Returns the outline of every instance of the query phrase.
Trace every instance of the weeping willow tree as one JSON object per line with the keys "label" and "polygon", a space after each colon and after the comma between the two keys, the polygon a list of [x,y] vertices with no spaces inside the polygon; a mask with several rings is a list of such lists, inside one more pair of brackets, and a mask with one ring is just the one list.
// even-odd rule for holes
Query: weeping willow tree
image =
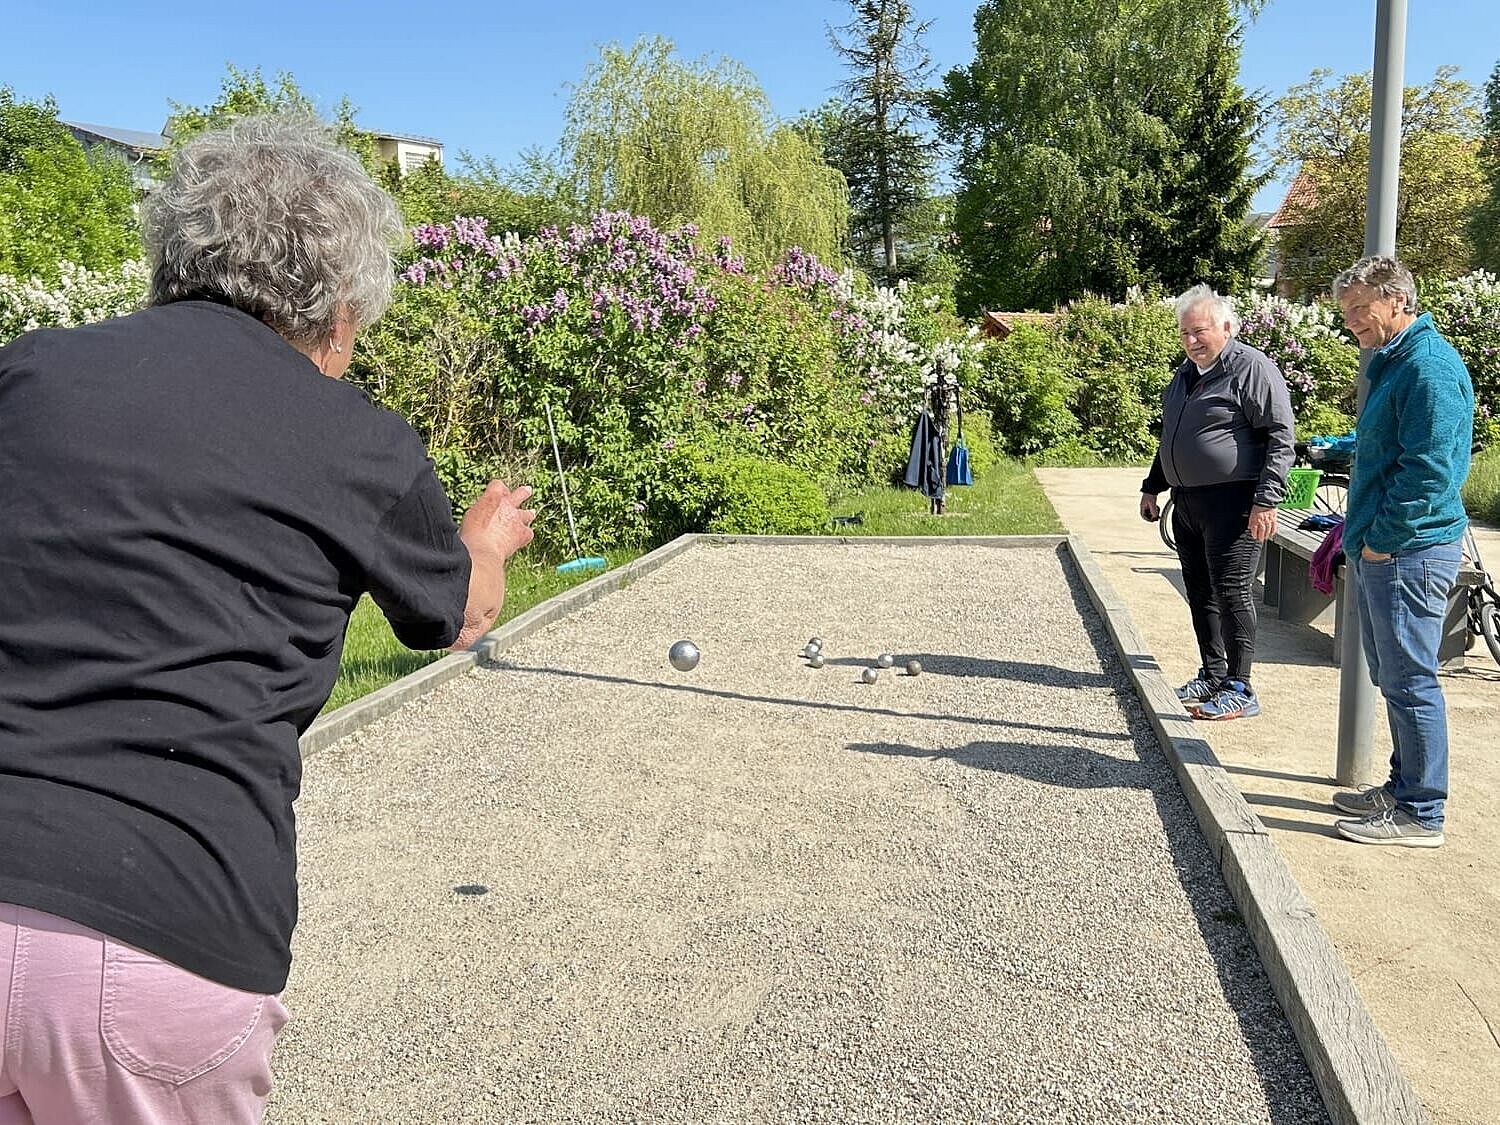
{"label": "weeping willow tree", "polygon": [[650,217],[659,227],[695,223],[706,241],[727,236],[751,267],[766,267],[791,246],[799,246],[827,262],[837,262],[847,235],[848,201],[843,175],[823,161],[821,151],[791,127],[775,123],[766,96],[746,68],[730,60],[689,62],[676,59],[669,40],[651,37],[630,47],[606,46],[574,90],[566,114],[560,161],[575,205],[581,210],[620,209]]}

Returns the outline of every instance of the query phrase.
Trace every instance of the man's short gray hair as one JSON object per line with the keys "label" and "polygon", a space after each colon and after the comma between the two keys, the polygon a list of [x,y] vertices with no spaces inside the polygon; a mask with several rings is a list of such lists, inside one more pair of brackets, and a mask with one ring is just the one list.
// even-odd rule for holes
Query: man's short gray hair
{"label": "man's short gray hair", "polygon": [[1240,329],[1241,323],[1231,301],[1215,292],[1209,285],[1201,283],[1194,286],[1179,296],[1174,303],[1175,312],[1179,325],[1188,314],[1201,306],[1211,306],[1211,312],[1217,323],[1228,323],[1231,336],[1236,335]]}
{"label": "man's short gray hair", "polygon": [[1332,284],[1332,292],[1335,300],[1340,300],[1345,291],[1355,285],[1362,285],[1374,290],[1382,297],[1401,297],[1404,312],[1416,312],[1418,306],[1416,285],[1411,271],[1396,258],[1382,255],[1366,256],[1336,276]]}
{"label": "man's short gray hair", "polygon": [[259,318],[293,343],[312,344],[328,336],[342,307],[360,328],[378,320],[390,303],[394,271],[390,248],[403,229],[394,201],[374,183],[356,156],[337,144],[329,127],[307,117],[260,115],[240,119],[224,129],[203,133],[177,152],[170,177],[148,199],[144,229],[151,274],[149,304],[158,305],[195,298],[225,303]]}

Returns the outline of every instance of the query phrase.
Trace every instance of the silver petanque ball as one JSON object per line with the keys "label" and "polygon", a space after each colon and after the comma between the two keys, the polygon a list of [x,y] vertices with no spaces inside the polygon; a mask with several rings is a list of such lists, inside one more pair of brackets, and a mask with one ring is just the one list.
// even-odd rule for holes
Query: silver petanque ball
{"label": "silver petanque ball", "polygon": [[822,638],[818,636],[813,636],[808,643],[811,646],[821,649],[824,643]]}
{"label": "silver petanque ball", "polygon": [[672,645],[668,654],[669,661],[676,670],[685,672],[695,670],[700,658],[700,652],[697,646],[689,640],[680,640]]}
{"label": "silver petanque ball", "polygon": [[808,666],[815,669],[819,669],[824,667],[825,659],[821,654],[814,652],[808,659]]}
{"label": "silver petanque ball", "polygon": [[920,674],[922,670],[922,666],[920,660],[912,659],[907,661],[905,667],[907,675],[914,676]]}
{"label": "silver petanque ball", "polygon": [[867,684],[872,684],[877,681],[879,674],[878,669],[868,667],[862,670],[861,677],[862,681]]}
{"label": "silver petanque ball", "polygon": [[810,659],[820,654],[821,650],[821,646],[810,643],[804,647],[803,654],[804,657]]}
{"label": "silver petanque ball", "polygon": [[895,663],[895,656],[891,653],[887,652],[879,655],[877,659],[877,663],[880,668],[891,668]]}

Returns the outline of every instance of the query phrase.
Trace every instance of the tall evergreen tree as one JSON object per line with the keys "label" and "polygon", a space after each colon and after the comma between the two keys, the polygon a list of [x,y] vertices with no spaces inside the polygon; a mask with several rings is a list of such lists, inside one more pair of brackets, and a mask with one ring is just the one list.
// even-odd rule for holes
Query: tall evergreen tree
{"label": "tall evergreen tree", "polygon": [[1254,196],[1270,175],[1252,172],[1252,145],[1260,127],[1261,110],[1255,99],[1246,94],[1238,80],[1241,30],[1226,5],[1216,15],[1220,30],[1202,43],[1200,79],[1172,118],[1176,140],[1170,166],[1163,170],[1161,211],[1143,216],[1140,265],[1144,274],[1175,292],[1204,281],[1220,292],[1234,292],[1251,280],[1262,241],[1247,219]]}
{"label": "tall evergreen tree", "polygon": [[932,62],[921,40],[931,22],[916,23],[909,0],[850,0],[854,18],[840,29],[829,29],[830,41],[853,75],[841,86],[847,100],[841,113],[832,118],[825,149],[848,183],[851,208],[851,235],[862,257],[866,247],[881,246],[885,275],[894,279],[898,266],[898,239],[930,194],[935,145],[921,130],[923,86],[932,73]]}
{"label": "tall evergreen tree", "polygon": [[[956,149],[958,184],[954,223],[965,271],[958,296],[962,307],[1049,307],[1089,291],[1119,298],[1130,286],[1162,282],[1162,274],[1229,276],[1234,268],[1219,263],[1243,255],[1234,228],[1243,213],[1242,184],[1226,183],[1236,166],[1231,143],[1206,154],[1187,152],[1193,132],[1233,126],[1237,115],[1232,53],[1217,59],[1221,78],[1205,82],[1204,63],[1225,50],[1237,17],[1257,11],[1259,0],[1141,0],[1129,6],[1098,0],[985,0],[975,14],[976,56],[970,66],[950,71],[932,102],[941,135]],[[1196,231],[1179,231],[1183,216],[1194,218]],[[1217,221],[1201,213],[1219,209]]]}

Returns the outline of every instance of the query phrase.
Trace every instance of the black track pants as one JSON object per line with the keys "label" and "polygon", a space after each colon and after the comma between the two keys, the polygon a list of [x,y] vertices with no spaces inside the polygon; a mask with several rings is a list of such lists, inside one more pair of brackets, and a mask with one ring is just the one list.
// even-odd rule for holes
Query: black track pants
{"label": "black track pants", "polygon": [[1235,482],[1217,486],[1174,490],[1173,528],[1185,589],[1202,664],[1212,679],[1236,679],[1249,684],[1254,653],[1257,620],[1251,585],[1258,569],[1261,544],[1249,534],[1248,523],[1256,482]]}

